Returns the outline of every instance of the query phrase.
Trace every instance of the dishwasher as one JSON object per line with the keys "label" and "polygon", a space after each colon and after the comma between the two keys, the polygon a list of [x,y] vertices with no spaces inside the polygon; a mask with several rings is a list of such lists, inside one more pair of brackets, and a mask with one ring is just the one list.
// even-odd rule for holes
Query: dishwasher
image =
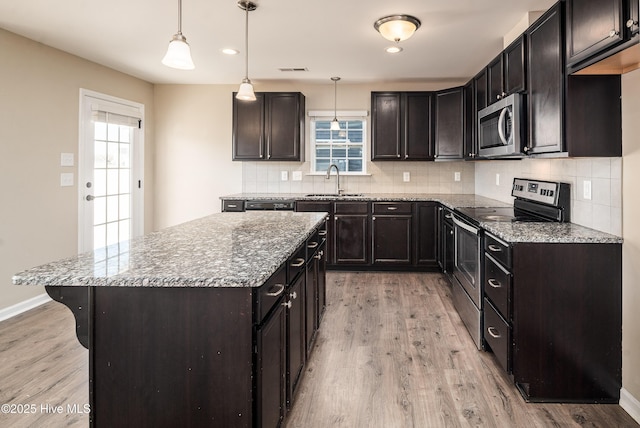
{"label": "dishwasher", "polygon": [[222,204],[222,212],[265,211],[293,211],[295,207],[295,200],[247,200],[223,199]]}

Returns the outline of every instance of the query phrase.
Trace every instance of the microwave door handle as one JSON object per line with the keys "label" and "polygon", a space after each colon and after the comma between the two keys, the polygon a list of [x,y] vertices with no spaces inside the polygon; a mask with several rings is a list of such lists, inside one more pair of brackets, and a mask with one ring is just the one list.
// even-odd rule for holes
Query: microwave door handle
{"label": "microwave door handle", "polygon": [[498,122],[498,132],[500,140],[502,141],[504,145],[508,145],[509,144],[505,136],[504,131],[504,125],[505,117],[508,112],[508,108],[506,107],[504,108],[503,108],[500,114]]}

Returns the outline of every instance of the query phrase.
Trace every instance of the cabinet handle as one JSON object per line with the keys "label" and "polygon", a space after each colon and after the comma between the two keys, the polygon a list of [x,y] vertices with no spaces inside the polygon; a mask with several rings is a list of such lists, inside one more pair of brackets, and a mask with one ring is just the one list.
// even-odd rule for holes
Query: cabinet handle
{"label": "cabinet handle", "polygon": [[615,30],[611,30],[609,33],[609,37],[611,38],[615,37],[619,35],[619,32]]}
{"label": "cabinet handle", "polygon": [[373,215],[372,220],[375,221],[376,219],[375,215],[374,217]]}
{"label": "cabinet handle", "polygon": [[397,210],[399,208],[392,206],[388,206],[387,209],[393,211],[393,210]]}
{"label": "cabinet handle", "polygon": [[399,154],[397,154],[397,158],[400,158],[402,156]]}
{"label": "cabinet handle", "polygon": [[285,285],[281,284],[274,284],[271,288],[270,290],[271,290],[277,287],[278,288],[277,291],[271,291],[267,292],[266,295],[271,297],[275,297],[281,295],[285,288]]}
{"label": "cabinet handle", "polygon": [[235,204],[228,204],[227,207],[231,208],[235,208],[238,206]]}
{"label": "cabinet handle", "polygon": [[288,309],[290,309],[292,306],[292,302],[290,301],[286,301],[288,302],[283,302],[282,305]]}
{"label": "cabinet handle", "polygon": [[295,291],[290,293],[290,298],[293,299],[297,299],[297,294]]}
{"label": "cabinet handle", "polygon": [[453,235],[455,233],[452,231],[450,231],[450,235]]}
{"label": "cabinet handle", "polygon": [[310,250],[311,249],[318,247],[318,242],[312,241],[313,242],[309,242],[307,246]]}
{"label": "cabinet handle", "polygon": [[326,230],[322,230],[320,231],[319,232],[319,236],[325,236],[327,235],[327,231]]}
{"label": "cabinet handle", "polygon": [[499,94],[497,96],[496,94],[496,99],[499,100],[503,97]]}
{"label": "cabinet handle", "polygon": [[319,253],[313,256],[316,259],[320,260],[322,257],[322,251],[319,252]]}
{"label": "cabinet handle", "polygon": [[626,27],[629,28],[633,27],[634,26],[638,25],[638,21],[636,21],[633,19],[629,19],[626,23]]}
{"label": "cabinet handle", "polygon": [[452,219],[453,215],[452,217],[452,214],[445,214],[445,218],[448,219]]}
{"label": "cabinet handle", "polygon": [[487,328],[488,333],[494,338],[500,338],[501,336],[498,330],[494,327],[491,326]]}
{"label": "cabinet handle", "polygon": [[503,286],[498,281],[493,278],[491,278],[487,281],[490,286],[494,288],[500,288]]}
{"label": "cabinet handle", "polygon": [[501,248],[495,245],[491,244],[488,247],[490,251],[495,252],[501,252],[502,250]]}
{"label": "cabinet handle", "polygon": [[306,259],[301,258],[297,258],[296,261],[291,263],[291,266],[294,267],[300,267],[304,264],[305,260]]}

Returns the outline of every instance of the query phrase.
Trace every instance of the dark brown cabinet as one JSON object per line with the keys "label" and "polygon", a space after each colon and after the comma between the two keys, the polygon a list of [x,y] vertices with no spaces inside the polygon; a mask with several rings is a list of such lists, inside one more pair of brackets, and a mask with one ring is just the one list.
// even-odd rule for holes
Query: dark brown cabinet
{"label": "dark brown cabinet", "polygon": [[508,245],[490,234],[485,234],[485,268],[484,279],[485,295],[484,338],[500,365],[508,372],[527,401],[560,402],[618,402],[621,383],[621,314],[622,264],[620,244],[520,243]]}
{"label": "dark brown cabinet", "polygon": [[414,238],[415,248],[415,265],[429,267],[434,269],[438,267],[437,255],[438,247],[438,239],[437,235],[439,228],[438,203],[434,202],[419,202],[415,204],[414,220],[415,228]]}
{"label": "dark brown cabinet", "polygon": [[[291,278],[289,287],[287,291],[287,348],[287,408],[291,408],[293,401],[295,392],[302,374],[305,363],[306,355],[306,297],[305,276],[303,267],[303,272],[298,274],[295,278]],[[300,263],[295,260],[289,260],[290,265]]]}
{"label": "dark brown cabinet", "polygon": [[475,94],[474,98],[475,108],[476,113],[484,108],[488,106],[488,92],[487,69],[483,68],[473,79],[473,83]]}
{"label": "dark brown cabinet", "polygon": [[374,202],[372,205],[371,231],[372,241],[372,264],[382,266],[386,265],[397,266],[410,265],[412,261],[412,244],[413,240],[412,229],[412,204],[409,202]]}
{"label": "dark brown cabinet", "polygon": [[526,90],[526,58],[525,53],[526,45],[525,41],[526,39],[524,33],[513,42],[490,63],[487,67],[487,83],[488,103],[490,104],[504,97],[514,93]]}
{"label": "dark brown cabinet", "polygon": [[372,123],[372,160],[433,160],[432,106],[432,92],[371,92]]}
{"label": "dark brown cabinet", "polygon": [[457,87],[448,90],[440,91],[435,93],[435,156],[436,160],[451,160],[464,158],[464,98],[463,87]]}
{"label": "dark brown cabinet", "polygon": [[335,202],[334,213],[334,247],[333,251],[335,259],[334,260],[335,265],[368,265],[370,260],[369,253],[369,204],[366,202]]}
{"label": "dark brown cabinet", "polygon": [[262,160],[285,161],[299,161],[304,159],[304,126],[305,96],[300,93],[265,92],[256,94],[256,101],[240,101],[236,99],[234,92],[233,105],[233,160]]}
{"label": "dark brown cabinet", "polygon": [[563,32],[563,1],[552,7],[527,30],[529,71],[527,75],[528,97],[528,141],[524,151],[530,154],[564,152],[573,157],[597,156],[602,157],[621,156],[622,148],[621,129],[620,76],[565,76]]}
{"label": "dark brown cabinet", "polygon": [[301,200],[296,201],[295,208],[296,212],[326,212],[328,216],[323,234],[325,239],[324,259],[327,264],[332,265],[334,262],[334,254],[333,250],[334,246],[334,221],[333,217],[334,211],[334,203],[331,201],[306,201]]}

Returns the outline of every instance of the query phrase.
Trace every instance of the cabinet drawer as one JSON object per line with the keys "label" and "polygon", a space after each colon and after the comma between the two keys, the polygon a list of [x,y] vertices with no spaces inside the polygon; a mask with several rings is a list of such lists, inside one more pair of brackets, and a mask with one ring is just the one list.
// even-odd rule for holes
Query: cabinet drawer
{"label": "cabinet drawer", "polygon": [[373,214],[412,214],[412,204],[409,202],[374,202],[372,205]]}
{"label": "cabinet drawer", "polygon": [[275,305],[277,305],[284,294],[287,282],[286,280],[287,270],[285,266],[281,266],[264,285],[260,287],[257,291],[255,317],[255,323],[260,325]]}
{"label": "cabinet drawer", "polygon": [[507,271],[489,255],[485,255],[485,278],[484,287],[485,293],[503,316],[509,321],[511,317],[510,305],[511,297],[511,281],[512,275]]}
{"label": "cabinet drawer", "polygon": [[493,258],[502,264],[507,270],[511,270],[511,250],[508,245],[497,238],[487,233],[485,235],[485,239],[484,250],[486,254],[490,254]]}
{"label": "cabinet drawer", "polygon": [[332,215],[332,202],[305,201],[296,201],[295,210],[299,212],[326,212]]}
{"label": "cabinet drawer", "polygon": [[367,202],[335,202],[335,214],[368,214],[369,209]]}
{"label": "cabinet drawer", "polygon": [[241,212],[245,211],[244,205],[244,201],[240,200],[223,200],[222,205],[222,211],[225,212]]}
{"label": "cabinet drawer", "polygon": [[307,250],[307,245],[305,242],[305,245],[301,245],[298,249],[289,259],[287,264],[288,274],[288,283],[292,283],[299,274],[304,271],[305,267]]}
{"label": "cabinet drawer", "polygon": [[503,369],[509,373],[511,372],[511,328],[498,313],[489,300],[485,298],[484,323],[484,338],[486,342],[490,347]]}

